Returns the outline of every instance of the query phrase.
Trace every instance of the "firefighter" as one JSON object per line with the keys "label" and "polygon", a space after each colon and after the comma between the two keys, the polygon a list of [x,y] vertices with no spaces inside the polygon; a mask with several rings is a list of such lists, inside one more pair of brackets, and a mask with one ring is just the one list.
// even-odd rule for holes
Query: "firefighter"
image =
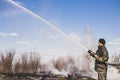
{"label": "firefighter", "polygon": [[107,64],[106,64],[109,58],[108,52],[105,46],[105,42],[107,42],[103,39],[99,39],[98,44],[98,50],[95,52],[97,53],[95,53],[90,50],[88,50],[88,52],[90,55],[91,56],[95,58],[95,70],[98,74],[98,80],[107,80],[106,76],[107,78],[107,66],[108,68]]}

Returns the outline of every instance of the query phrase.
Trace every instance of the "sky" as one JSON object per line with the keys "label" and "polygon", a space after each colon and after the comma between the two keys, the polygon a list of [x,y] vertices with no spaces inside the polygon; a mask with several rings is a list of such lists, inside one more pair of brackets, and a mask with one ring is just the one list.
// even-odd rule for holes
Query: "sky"
{"label": "sky", "polygon": [[71,37],[78,41],[81,44],[90,49],[92,49],[90,45],[96,45],[99,38],[105,38],[105,39],[107,43],[108,50],[112,52],[111,53],[120,51],[120,0],[33,0],[11,0],[26,8],[33,12],[47,21],[52,24],[60,30],[67,34],[67,36],[64,36],[59,32],[55,30],[51,27],[42,21],[36,18],[32,15],[22,9],[18,7],[17,7],[6,0],[0,0],[0,50],[3,51],[7,50],[14,49],[19,52],[20,51],[24,51],[22,52],[29,51],[39,51],[41,55],[48,56],[60,56],[66,54],[75,54],[73,53],[79,54],[81,51],[81,47],[79,47],[73,42],[68,38]]}

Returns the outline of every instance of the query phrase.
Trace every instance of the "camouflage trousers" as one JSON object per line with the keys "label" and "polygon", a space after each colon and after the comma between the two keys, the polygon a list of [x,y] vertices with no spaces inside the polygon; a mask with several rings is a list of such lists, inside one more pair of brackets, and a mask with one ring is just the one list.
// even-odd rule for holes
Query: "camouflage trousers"
{"label": "camouflage trousers", "polygon": [[107,72],[98,72],[98,80],[107,80],[107,77],[106,79],[107,75]]}

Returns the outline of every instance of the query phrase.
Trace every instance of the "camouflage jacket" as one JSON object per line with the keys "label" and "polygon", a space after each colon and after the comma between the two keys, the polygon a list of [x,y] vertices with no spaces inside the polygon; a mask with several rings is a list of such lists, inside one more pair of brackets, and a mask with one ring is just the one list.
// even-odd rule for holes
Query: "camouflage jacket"
{"label": "camouflage jacket", "polygon": [[98,58],[95,58],[95,70],[98,72],[106,72],[107,70],[107,66],[106,62],[107,62],[109,57],[108,52],[105,46],[98,46],[98,49],[95,54],[96,56],[97,54]]}

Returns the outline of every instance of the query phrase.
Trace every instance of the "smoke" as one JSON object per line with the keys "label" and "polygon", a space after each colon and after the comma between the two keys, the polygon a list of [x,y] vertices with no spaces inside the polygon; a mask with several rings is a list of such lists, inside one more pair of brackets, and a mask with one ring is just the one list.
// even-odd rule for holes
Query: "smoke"
{"label": "smoke", "polygon": [[118,70],[113,67],[109,66],[108,68],[108,72],[107,76],[108,80],[119,80],[120,78],[120,74]]}
{"label": "smoke", "polygon": [[[58,54],[56,51],[56,55],[59,55],[60,55],[59,57],[56,57],[56,56],[52,58],[50,58],[46,64],[46,70],[52,70],[53,73],[57,74],[61,74],[67,76],[69,74],[73,74],[81,72],[84,72],[81,74],[85,74],[85,75],[90,77],[94,77],[94,73],[95,74],[93,65],[94,65],[93,59],[90,57],[88,53],[81,48],[80,48],[73,43],[73,41],[69,40],[69,37],[73,37],[75,40],[84,45],[87,47],[88,47],[93,50],[96,48],[96,43],[94,39],[94,37],[89,28],[89,31],[88,28],[86,28],[85,33],[84,35],[80,37],[80,36],[74,33],[69,34],[69,35],[64,38],[64,43],[66,47],[66,54],[60,53],[63,55],[61,55],[60,54],[59,52]],[[53,54],[52,52],[51,56]],[[88,40],[90,41],[87,41]],[[48,60],[48,57],[47,58]]]}

